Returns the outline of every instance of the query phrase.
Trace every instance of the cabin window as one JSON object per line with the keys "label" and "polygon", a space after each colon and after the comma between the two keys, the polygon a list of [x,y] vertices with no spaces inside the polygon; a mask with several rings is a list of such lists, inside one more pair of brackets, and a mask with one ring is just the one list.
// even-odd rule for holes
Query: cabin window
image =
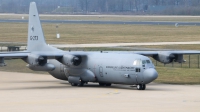
{"label": "cabin window", "polygon": [[136,68],[135,72],[136,70],[136,72],[140,72],[140,68]]}

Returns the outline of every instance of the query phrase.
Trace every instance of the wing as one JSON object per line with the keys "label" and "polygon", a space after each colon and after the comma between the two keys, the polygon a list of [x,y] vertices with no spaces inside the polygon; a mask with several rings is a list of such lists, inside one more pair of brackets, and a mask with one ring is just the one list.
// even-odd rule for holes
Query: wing
{"label": "wing", "polygon": [[185,62],[183,55],[184,55],[200,54],[200,51],[194,50],[170,50],[166,51],[162,50],[164,51],[103,51],[106,53],[120,53],[118,54],[126,53],[130,54],[131,53],[138,54],[146,56],[149,56],[162,63],[167,64],[173,62],[177,62],[181,63]]}
{"label": "wing", "polygon": [[148,56],[154,56],[160,54],[180,54],[184,55],[195,54],[200,54],[200,51],[194,50],[171,50],[167,51],[163,50],[165,51],[102,51],[105,53],[114,53],[123,54],[121,53],[126,54],[134,54],[132,53],[137,54]]}
{"label": "wing", "polygon": [[147,56],[151,56],[161,54],[180,54],[184,55],[195,54],[200,54],[200,51],[194,50],[174,50],[172,51],[133,51],[133,53],[139,54]]}
{"label": "wing", "polygon": [[65,53],[64,52],[60,53],[62,52],[25,52],[27,51],[23,52],[24,51],[20,52],[1,52],[0,54],[0,58],[9,59],[21,59],[26,58],[31,55],[45,56],[46,57],[49,59],[62,57]]}
{"label": "wing", "polygon": [[7,59],[25,59],[32,56],[37,57],[46,57],[48,59],[57,59],[61,58],[66,55],[81,56],[86,56],[91,53],[87,52],[77,51],[72,52],[70,51],[46,51],[42,52],[40,51],[32,52],[22,51],[20,52],[0,52],[0,60]]}
{"label": "wing", "polygon": [[200,54],[200,51],[190,50],[175,50],[173,51],[136,51],[133,53],[142,54],[140,55],[150,56],[156,60],[162,63],[167,64],[172,62],[176,62],[181,63],[185,62],[187,60],[184,60],[184,56],[183,55],[198,54]]}
{"label": "wing", "polygon": [[0,55],[1,60],[2,58],[7,59],[20,59],[24,58],[28,56],[29,52],[1,52]]}

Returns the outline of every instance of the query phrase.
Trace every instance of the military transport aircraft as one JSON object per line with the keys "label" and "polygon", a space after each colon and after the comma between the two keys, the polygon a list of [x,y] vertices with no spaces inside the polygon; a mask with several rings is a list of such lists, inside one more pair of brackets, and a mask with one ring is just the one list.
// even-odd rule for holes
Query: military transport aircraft
{"label": "military transport aircraft", "polygon": [[55,78],[68,81],[72,86],[82,86],[89,82],[94,82],[99,83],[100,86],[111,86],[111,84],[119,84],[136,85],[138,90],[146,90],[146,85],[154,80],[159,76],[151,60],[146,56],[151,56],[155,59],[163,63],[169,63],[173,61],[183,62],[183,54],[199,54],[199,51],[148,51],[126,52],[96,52],[74,51],[63,51],[46,44],[38,13],[36,3],[31,1],[30,5],[29,14],[28,37],[27,50],[19,52],[4,52],[0,53],[0,65],[5,66],[4,59],[21,59],[27,63],[28,63],[27,67],[35,71],[45,71],[50,73]]}

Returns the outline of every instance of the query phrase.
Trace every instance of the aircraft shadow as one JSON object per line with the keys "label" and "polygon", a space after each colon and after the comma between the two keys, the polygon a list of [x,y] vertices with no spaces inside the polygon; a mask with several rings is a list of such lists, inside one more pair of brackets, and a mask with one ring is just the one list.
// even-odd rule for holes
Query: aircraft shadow
{"label": "aircraft shadow", "polygon": [[[38,90],[47,89],[68,89],[89,88],[97,88],[101,89],[99,88],[115,89],[132,90],[137,90],[135,85],[126,85],[114,84],[111,86],[100,86],[96,83],[92,83],[86,84],[85,85],[81,87],[77,86],[71,86],[71,84],[66,81],[62,81],[52,80],[48,81],[44,80],[39,81],[13,81],[8,83],[43,83],[41,84],[47,83],[51,83],[51,85],[52,85],[53,82],[55,85],[56,86],[41,86],[24,87],[3,88],[1,89],[0,87],[0,90],[35,90],[40,89]],[[168,89],[164,88],[163,89],[161,85],[159,88],[155,87],[154,89],[155,84],[150,84],[150,86],[149,88],[147,84],[147,87],[145,91],[175,91],[172,89]],[[67,86],[64,86],[65,85]]]}
{"label": "aircraft shadow", "polygon": [[[114,84],[111,86],[100,86],[97,84],[85,84],[85,85],[81,87],[73,86],[71,87],[78,88],[102,88],[113,89],[117,89],[132,90],[137,90],[136,86],[135,85],[131,85],[130,87],[130,85],[126,85]],[[147,87],[145,91],[175,91],[172,89],[160,88],[156,88],[152,87],[148,88],[148,84]],[[71,85],[67,82],[65,83],[61,82],[60,84],[62,84]],[[154,86],[156,85],[152,85],[150,86]]]}
{"label": "aircraft shadow", "polygon": [[61,89],[68,88],[68,89],[73,87],[61,86],[45,86],[43,87],[28,87],[14,88],[6,88],[0,89],[1,90],[35,90],[40,89],[38,90],[45,89]]}

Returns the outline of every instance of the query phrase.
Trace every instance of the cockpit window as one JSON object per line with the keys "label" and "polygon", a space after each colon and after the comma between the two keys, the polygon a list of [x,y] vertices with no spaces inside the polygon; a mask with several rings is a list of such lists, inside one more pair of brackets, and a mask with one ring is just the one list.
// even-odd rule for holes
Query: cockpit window
{"label": "cockpit window", "polygon": [[146,64],[146,60],[144,60],[143,59],[142,64]]}
{"label": "cockpit window", "polygon": [[146,60],[146,61],[148,64],[152,62],[148,61],[150,60]]}
{"label": "cockpit window", "polygon": [[137,60],[136,59],[133,63],[133,65],[136,65],[137,64]]}
{"label": "cockpit window", "polygon": [[142,65],[142,61],[140,60],[135,60],[133,63],[133,65]]}

